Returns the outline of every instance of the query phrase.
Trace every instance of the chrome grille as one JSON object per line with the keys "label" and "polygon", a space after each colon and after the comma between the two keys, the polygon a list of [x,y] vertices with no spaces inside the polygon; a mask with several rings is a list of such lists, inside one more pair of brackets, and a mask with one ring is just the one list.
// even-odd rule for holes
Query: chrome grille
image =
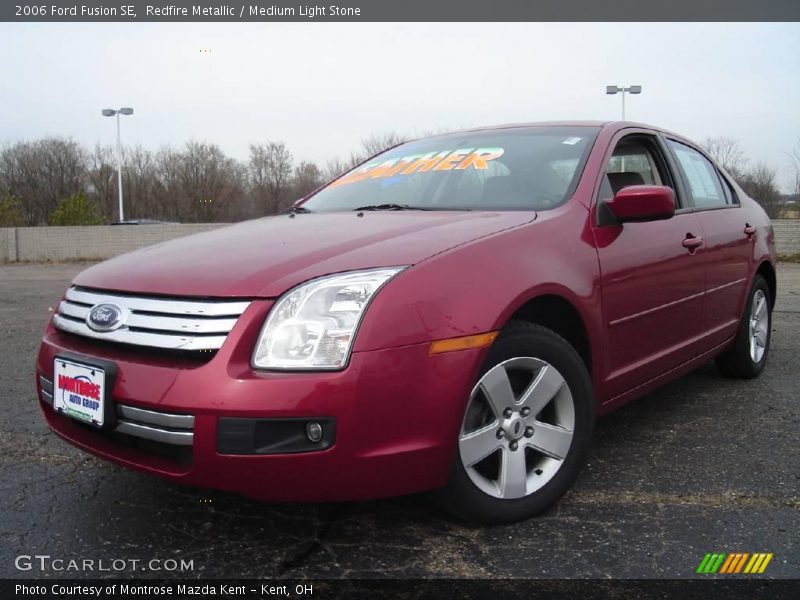
{"label": "chrome grille", "polygon": [[[132,296],[70,287],[53,320],[54,326],[63,331],[86,337],[107,341],[165,349],[198,351],[219,349],[239,317],[249,305],[250,301],[204,300],[191,300]],[[96,331],[87,325],[87,318],[93,307],[100,304],[112,304],[120,308],[125,316],[121,326],[111,331]]]}

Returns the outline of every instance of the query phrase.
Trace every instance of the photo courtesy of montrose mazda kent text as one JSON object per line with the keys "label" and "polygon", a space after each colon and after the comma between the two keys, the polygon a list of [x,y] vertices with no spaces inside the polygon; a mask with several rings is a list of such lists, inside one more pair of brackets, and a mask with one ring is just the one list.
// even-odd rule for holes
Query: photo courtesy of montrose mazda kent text
{"label": "photo courtesy of montrose mazda kent text", "polygon": [[428,491],[450,512],[472,522],[492,524],[524,519],[551,507],[575,481],[591,442],[595,418],[713,359],[723,375],[756,378],[767,362],[776,285],[773,229],[763,209],[696,145],[676,134],[636,123],[562,122],[510,125],[445,134],[400,144],[371,158],[279,214],[141,249],[92,266],[74,278],[47,325],[37,360],[37,394],[48,425],[67,442],[112,462],[181,483],[235,492],[266,501],[350,501]]}

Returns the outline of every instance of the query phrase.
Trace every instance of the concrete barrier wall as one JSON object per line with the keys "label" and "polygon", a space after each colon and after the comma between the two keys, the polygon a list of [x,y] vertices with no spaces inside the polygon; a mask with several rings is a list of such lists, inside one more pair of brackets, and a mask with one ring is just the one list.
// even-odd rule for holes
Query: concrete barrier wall
{"label": "concrete barrier wall", "polygon": [[91,260],[108,258],[143,247],[172,239],[225,226],[220,223],[206,223],[202,224],[161,224],[139,225],[0,228],[0,262],[21,262]]}
{"label": "concrete barrier wall", "polygon": [[16,246],[16,228],[0,228],[0,263],[5,262],[12,262],[16,260],[17,253]]}
{"label": "concrete barrier wall", "polygon": [[777,251],[780,255],[800,255],[800,218],[793,220],[774,220],[773,223],[775,234],[775,243]]}
{"label": "concrete barrier wall", "polygon": [[[104,259],[142,247],[172,239],[225,226],[219,223],[187,224],[50,227],[0,228],[0,262],[25,262],[91,260]],[[782,255],[800,254],[800,220],[774,220],[777,252]]]}

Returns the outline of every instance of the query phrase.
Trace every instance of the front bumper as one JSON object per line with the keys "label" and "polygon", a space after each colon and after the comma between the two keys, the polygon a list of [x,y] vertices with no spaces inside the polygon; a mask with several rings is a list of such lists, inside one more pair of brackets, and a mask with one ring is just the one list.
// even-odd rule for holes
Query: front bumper
{"label": "front bumper", "polygon": [[[433,489],[444,484],[450,471],[464,407],[485,351],[479,348],[430,356],[428,343],[353,354],[347,369],[335,372],[254,372],[249,365],[251,353],[270,303],[254,301],[240,318],[220,350],[208,362],[190,362],[178,355],[136,350],[117,344],[106,344],[64,333],[48,325],[37,358],[37,393],[47,425],[68,442],[109,461],[188,485],[225,490],[268,501],[346,501],[398,495]],[[120,417],[148,427],[147,419],[160,420],[159,414],[191,417],[191,428],[177,428],[179,434],[190,432],[191,442],[176,443],[140,440],[121,431],[96,430],[53,411],[42,392],[41,376],[52,382],[54,357],[65,354],[85,360],[111,361],[117,366],[111,396]],[[220,418],[273,419],[328,419],[336,424],[334,443],[324,450],[278,454],[223,454],[218,449],[218,429]],[[168,419],[167,430],[178,421]],[[174,446],[175,453],[159,451]]]}

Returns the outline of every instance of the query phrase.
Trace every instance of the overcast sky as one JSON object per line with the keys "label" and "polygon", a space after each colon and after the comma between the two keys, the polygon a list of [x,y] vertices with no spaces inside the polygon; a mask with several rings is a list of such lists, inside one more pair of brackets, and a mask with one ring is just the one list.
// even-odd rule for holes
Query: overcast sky
{"label": "overcast sky", "polygon": [[0,143],[49,135],[69,136],[89,145],[114,142],[113,120],[100,117],[101,107],[133,106],[136,113],[123,121],[123,143],[137,143],[151,149],[192,139],[217,143],[230,155],[246,159],[248,143],[283,140],[298,159],[324,160],[349,154],[368,134],[392,130],[408,133],[510,122],[561,119],[619,119],[621,98],[603,94],[607,84],[642,84],[643,94],[629,99],[627,118],[666,127],[696,140],[722,135],[739,138],[746,154],[785,171],[787,151],[800,139],[800,24],[337,24],[315,23],[277,24],[39,24],[1,23],[0,36]]}

